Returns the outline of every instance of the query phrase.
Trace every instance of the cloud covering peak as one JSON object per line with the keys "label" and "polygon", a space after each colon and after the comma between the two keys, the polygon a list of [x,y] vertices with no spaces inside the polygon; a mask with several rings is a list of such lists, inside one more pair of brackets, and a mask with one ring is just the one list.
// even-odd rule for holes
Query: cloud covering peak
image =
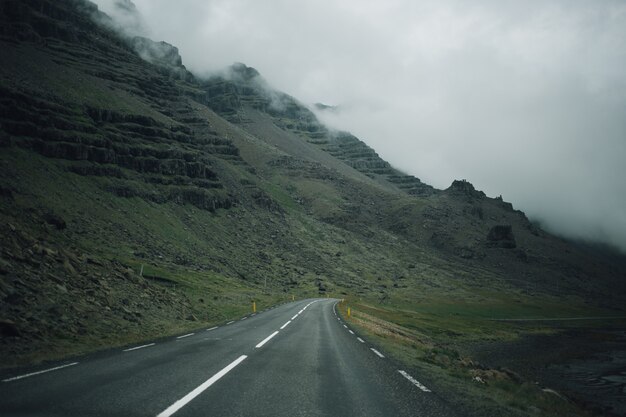
{"label": "cloud covering peak", "polygon": [[[176,2],[163,0],[134,0],[142,19],[141,34],[177,45],[189,70],[199,73],[221,70],[234,62],[244,62],[257,68],[269,83],[305,102],[335,104],[340,111],[319,113],[324,122],[356,134],[392,164],[439,188],[446,188],[455,178],[466,178],[489,195],[500,195],[541,222],[550,230],[574,238],[600,240],[626,250],[626,28],[626,2],[618,0],[482,0],[471,2],[456,0],[315,1],[191,0]],[[118,0],[97,0],[106,13]]]}

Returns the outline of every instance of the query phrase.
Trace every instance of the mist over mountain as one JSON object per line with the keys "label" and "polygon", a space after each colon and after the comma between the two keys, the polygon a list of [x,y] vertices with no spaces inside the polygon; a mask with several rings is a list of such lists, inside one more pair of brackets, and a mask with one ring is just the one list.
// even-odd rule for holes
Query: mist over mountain
{"label": "mist over mountain", "polygon": [[[203,382],[212,371],[189,360],[189,353],[218,366],[215,346],[230,356],[235,338],[240,349],[254,338],[245,328],[276,337],[241,366],[270,354],[255,378],[242,378],[216,408],[241,406],[236,396],[270,373],[311,381],[310,388],[294,387],[317,401],[308,410],[337,415],[349,409],[329,403],[326,386],[354,402],[349,408],[359,414],[361,397],[332,384],[372,379],[395,392],[396,382],[404,383],[407,416],[419,411],[406,398],[432,411],[424,396],[436,395],[464,416],[623,416],[624,327],[626,323],[626,256],[601,245],[561,239],[551,229],[613,243],[620,232],[621,182],[612,177],[598,190],[594,182],[606,173],[618,174],[603,138],[615,132],[614,108],[607,107],[605,128],[584,157],[597,163],[597,177],[572,172],[581,143],[542,142],[544,153],[529,153],[552,123],[552,110],[563,104],[562,130],[584,137],[580,120],[571,121],[576,102],[540,107],[549,123],[530,125],[537,110],[496,83],[473,85],[471,92],[490,106],[458,101],[464,82],[448,84],[443,67],[441,84],[423,85],[434,78],[426,69],[412,79],[413,63],[379,59],[376,40],[394,46],[371,25],[406,3],[381,3],[373,9],[322,4],[329,13],[322,19],[317,5],[280,3],[278,18],[290,10],[300,18],[283,21],[294,32],[293,45],[272,40],[277,17],[267,16],[268,30],[260,30],[241,7],[250,6],[256,19],[268,12],[245,2],[187,2],[194,15],[167,2],[160,11],[129,0],[102,2],[104,12],[89,0],[0,0],[0,379],[10,395],[0,396],[0,413],[48,412],[52,399],[61,415],[133,413],[163,387],[153,370],[171,380],[169,370],[184,362],[175,385],[185,392],[192,378]],[[262,65],[228,57],[241,51],[211,40],[201,54],[189,47],[210,32],[241,35],[236,44],[260,36],[270,57],[284,56],[282,62],[252,55]],[[507,196],[527,187],[539,213],[532,218]],[[306,319],[273,331],[281,315],[313,305]],[[337,55],[335,46],[346,42],[334,28],[348,16],[357,30],[342,33],[356,44]],[[337,67],[312,84],[309,70],[318,68],[325,52]],[[366,365],[339,366],[343,353],[362,348]],[[420,13],[434,12],[442,22],[467,6],[446,10],[420,3]],[[487,145],[474,137],[486,129],[512,131]],[[281,376],[272,395],[263,397],[269,407],[286,397]],[[453,79],[482,79],[459,60]],[[576,210],[586,212],[613,231],[600,235],[593,222],[582,219]],[[361,36],[370,37],[372,54],[357,53]],[[484,188],[473,179],[479,172],[500,185]],[[315,27],[318,39],[308,44],[297,34]],[[424,101],[416,108],[410,91],[421,84]],[[94,373],[89,366],[105,358],[115,365]],[[399,368],[425,382],[428,392],[399,372]],[[356,377],[352,370],[372,367],[373,377]],[[129,403],[119,403],[110,393],[127,391]],[[201,11],[220,18],[212,25],[196,25],[207,17]],[[178,25],[178,36],[160,36],[171,25]],[[584,103],[590,120],[595,120],[595,103]],[[529,117],[511,117],[512,102]],[[202,394],[220,395],[221,382]],[[373,405],[388,410],[387,403],[373,396]],[[550,173],[535,183],[529,172]],[[421,141],[402,143],[406,131]],[[537,98],[545,99],[544,83],[536,88]],[[538,136],[528,140],[520,134],[534,129]],[[42,396],[23,387],[51,390]],[[329,364],[327,377],[320,374],[320,364]],[[350,62],[361,62],[362,68],[348,71]],[[516,88],[526,95],[531,87],[521,83]],[[367,36],[357,26],[370,21]],[[71,368],[80,379],[62,377]],[[140,375],[149,375],[146,384],[135,384]],[[403,169],[403,157],[417,168]],[[458,170],[458,178],[437,181]],[[102,412],[90,407],[97,396]],[[547,218],[551,209],[562,223]],[[392,382],[377,381],[388,372]],[[433,108],[432,93],[442,100]],[[301,24],[304,17],[319,26]],[[173,403],[182,394],[170,392]],[[620,159],[619,145],[611,156]]]}
{"label": "mist over mountain", "polygon": [[[178,2],[136,0],[136,9],[143,19],[142,34],[155,39],[165,39],[179,48],[187,66],[196,74],[218,71],[234,62],[245,62],[258,68],[270,84],[310,104],[318,102],[341,106],[341,112],[316,112],[328,125],[355,133],[397,167],[443,189],[455,178],[466,178],[491,196],[501,195],[553,232],[572,238],[591,239],[626,249],[626,165],[626,127],[623,122],[626,104],[626,34],[626,5],[619,1],[594,2],[553,0],[524,2],[398,1],[372,3],[323,1],[317,2],[188,1]],[[138,19],[124,17],[120,1],[100,0],[96,3],[134,29]]]}

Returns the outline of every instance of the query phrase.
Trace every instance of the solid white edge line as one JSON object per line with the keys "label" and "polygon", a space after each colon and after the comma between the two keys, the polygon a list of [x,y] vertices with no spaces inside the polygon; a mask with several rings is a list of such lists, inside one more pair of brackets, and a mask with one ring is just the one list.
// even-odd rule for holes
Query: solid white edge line
{"label": "solid white edge line", "polygon": [[169,417],[175,413],[221,378],[234,368],[240,363],[248,357],[244,354],[228,365],[199,386],[183,397],[159,414],[156,417]]}
{"label": "solid white edge line", "polygon": [[1,381],[3,382],[9,382],[25,378],[32,376],[41,374],[57,370],[75,365],[79,363],[80,362],[75,362],[67,364],[48,369],[31,373],[14,377],[8,378]]}
{"label": "solid white edge line", "polygon": [[292,322],[291,321],[290,319],[289,321],[287,321],[284,325],[280,327],[280,330],[284,329],[288,325]]}
{"label": "solid white edge line", "polygon": [[415,379],[413,377],[403,370],[398,370],[399,373],[416,386],[421,390],[425,392],[432,392],[432,391]]}
{"label": "solid white edge line", "polygon": [[210,331],[218,328],[220,326],[216,326],[208,329],[206,329],[206,331]]}
{"label": "solid white edge line", "polygon": [[244,318],[240,319],[242,321],[248,318],[249,317],[242,317]]}
{"label": "solid white edge line", "polygon": [[228,325],[234,323],[234,319],[233,321],[231,321],[225,324],[227,324]]}
{"label": "solid white edge line", "polygon": [[193,335],[196,333],[188,333],[190,334],[186,334],[181,336],[176,337],[176,339],[180,339],[188,337]]}
{"label": "solid white edge line", "polygon": [[128,352],[148,347],[153,346],[156,344],[154,343],[149,343],[151,344],[147,344],[126,349],[122,350],[125,352]]}
{"label": "solid white edge line", "polygon": [[266,343],[272,338],[278,334],[280,332],[277,330],[262,341],[258,343],[255,347],[255,348],[259,348],[263,346]]}
{"label": "solid white edge line", "polygon": [[298,314],[295,315],[290,319],[293,320],[298,317]]}
{"label": "solid white edge line", "polygon": [[381,358],[385,358],[385,356],[381,353],[375,349],[374,348],[370,348],[375,354]]}
{"label": "solid white edge line", "polygon": [[358,337],[357,336],[357,340],[362,343],[366,343],[365,342],[362,338]]}

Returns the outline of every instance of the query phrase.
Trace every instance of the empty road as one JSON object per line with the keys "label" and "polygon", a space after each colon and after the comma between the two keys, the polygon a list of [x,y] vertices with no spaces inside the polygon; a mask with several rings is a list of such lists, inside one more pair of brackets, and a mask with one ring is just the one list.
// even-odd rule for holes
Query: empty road
{"label": "empty road", "polygon": [[31,369],[0,374],[0,416],[146,416],[157,417],[223,416],[227,417],[248,416],[457,416],[438,393],[434,392],[416,376],[400,368],[360,337],[335,314],[335,299],[311,299],[287,304],[212,328],[199,330],[189,334]]}

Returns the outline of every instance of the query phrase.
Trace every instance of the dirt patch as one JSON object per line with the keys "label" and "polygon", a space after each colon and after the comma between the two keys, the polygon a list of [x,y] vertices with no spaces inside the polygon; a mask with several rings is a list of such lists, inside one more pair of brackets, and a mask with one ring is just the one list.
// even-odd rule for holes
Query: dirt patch
{"label": "dirt patch", "polygon": [[432,347],[431,343],[427,341],[425,336],[398,325],[385,320],[380,319],[369,314],[362,312],[353,311],[353,313],[350,320],[362,327],[375,334],[387,337],[391,337],[408,343],[417,344],[424,347]]}

